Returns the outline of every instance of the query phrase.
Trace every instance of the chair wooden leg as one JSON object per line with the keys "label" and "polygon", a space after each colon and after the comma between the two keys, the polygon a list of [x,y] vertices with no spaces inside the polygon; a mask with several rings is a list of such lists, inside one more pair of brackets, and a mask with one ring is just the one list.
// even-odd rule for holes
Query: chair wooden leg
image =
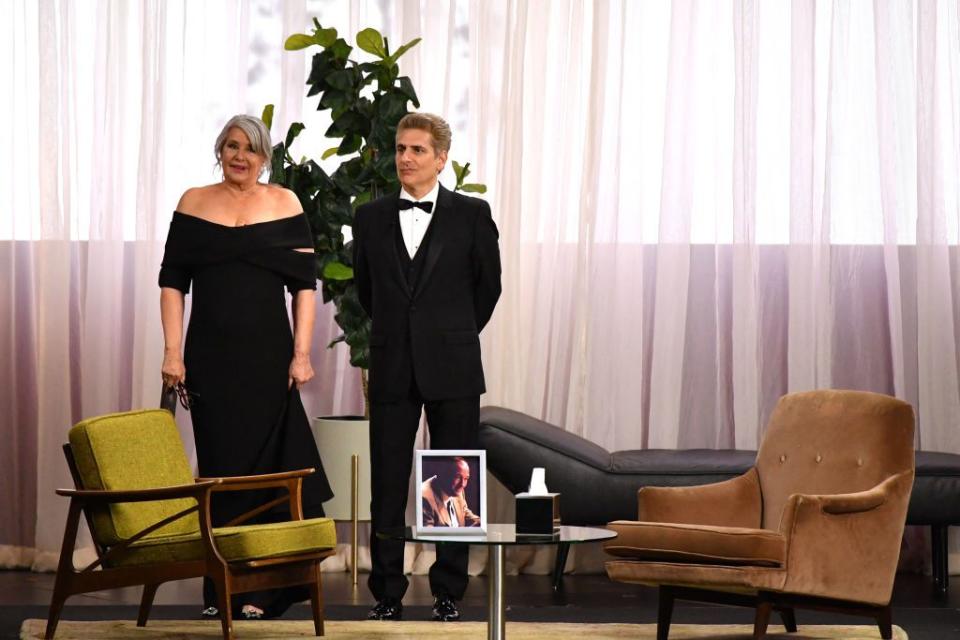
{"label": "chair wooden leg", "polygon": [[931,525],[932,576],[934,581],[935,587],[939,593],[944,594],[948,593],[949,582],[948,553],[948,525]]}
{"label": "chair wooden leg", "polygon": [[143,588],[142,596],[138,615],[137,624],[138,627],[142,627],[146,625],[152,606],[156,591],[160,585],[158,584],[145,584]]}
{"label": "chair wooden leg", "polygon": [[559,543],[557,546],[557,551],[553,575],[553,586],[554,590],[559,590],[562,586],[563,574],[569,553],[570,545],[569,543]]}
{"label": "chair wooden leg", "polygon": [[765,636],[773,606],[772,602],[765,600],[761,600],[757,605],[756,609],[753,636],[753,640],[762,640]]}
{"label": "chair wooden leg", "polygon": [[779,609],[779,613],[786,631],[792,633],[797,631],[797,627],[795,614],[795,610],[791,607],[784,607]]}
{"label": "chair wooden leg", "polygon": [[892,610],[889,604],[880,611],[876,617],[876,621],[880,632],[882,640],[891,640],[892,636]]}
{"label": "chair wooden leg", "polygon": [[44,640],[52,640],[54,636],[65,601],[67,597],[59,595],[55,587],[54,595],[51,600]]}
{"label": "chair wooden leg", "polygon": [[311,596],[311,605],[316,636],[324,636],[324,608],[321,577],[319,562],[316,562],[314,570],[316,575],[315,580],[310,583],[309,588]]}
{"label": "chair wooden leg", "polygon": [[212,580],[216,589],[217,599],[223,634],[223,640],[234,640],[231,600],[231,594],[229,574],[225,571],[218,571],[209,576]]}
{"label": "chair wooden leg", "polygon": [[65,601],[71,593],[71,587],[72,577],[74,573],[73,555],[82,507],[80,500],[71,498],[61,549],[56,576],[55,584],[48,615],[48,622],[45,633],[45,640],[51,640],[54,636]]}
{"label": "chair wooden leg", "polygon": [[659,586],[658,607],[657,632],[657,640],[668,640],[669,632],[672,616],[675,595],[671,587]]}

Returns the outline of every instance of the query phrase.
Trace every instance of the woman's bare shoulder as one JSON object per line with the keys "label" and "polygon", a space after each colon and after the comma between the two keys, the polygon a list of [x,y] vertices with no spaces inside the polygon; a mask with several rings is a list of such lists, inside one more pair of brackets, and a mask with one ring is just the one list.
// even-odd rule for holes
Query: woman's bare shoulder
{"label": "woman's bare shoulder", "polygon": [[202,212],[207,204],[213,199],[217,197],[218,184],[213,184],[204,186],[189,188],[183,193],[177,205],[176,210],[184,214],[202,217]]}
{"label": "woman's bare shoulder", "polygon": [[268,184],[268,192],[273,200],[274,209],[276,213],[277,218],[284,218],[294,216],[303,212],[303,208],[296,194],[291,190],[276,184]]}

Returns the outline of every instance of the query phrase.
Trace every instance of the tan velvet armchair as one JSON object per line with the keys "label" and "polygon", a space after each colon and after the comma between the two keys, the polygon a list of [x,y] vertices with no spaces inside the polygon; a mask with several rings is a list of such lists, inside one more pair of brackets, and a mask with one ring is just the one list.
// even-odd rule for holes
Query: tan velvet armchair
{"label": "tan velvet armchair", "polygon": [[771,611],[779,611],[787,631],[796,631],[794,608],[821,609],[874,617],[885,640],[892,636],[890,599],[914,474],[914,416],[910,405],[894,398],[866,392],[825,390],[785,395],[775,407],[757,455],[755,466],[742,476],[724,482],[696,487],[646,487],[638,491],[638,521],[616,521],[608,525],[620,535],[604,547],[614,558],[605,564],[612,580],[659,586],[658,640],[667,640],[675,599],[756,607],[753,638],[764,638]]}

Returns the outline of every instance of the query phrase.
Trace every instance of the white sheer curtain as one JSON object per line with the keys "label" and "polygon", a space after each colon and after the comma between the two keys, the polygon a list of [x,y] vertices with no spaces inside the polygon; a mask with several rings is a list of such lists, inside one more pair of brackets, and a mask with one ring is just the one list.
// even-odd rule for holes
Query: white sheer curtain
{"label": "white sheer curtain", "polygon": [[[58,449],[70,424],[84,416],[156,403],[161,338],[156,310],[156,272],[170,211],[185,186],[213,181],[211,143],[225,117],[277,102],[276,136],[301,117],[308,127],[299,143],[306,154],[325,148],[313,102],[302,100],[309,56],[281,52],[283,36],[308,29],[312,15],[350,38],[363,26],[378,27],[395,46],[421,35],[425,41],[402,60],[427,110],[446,114],[454,126],[453,158],[471,161],[501,230],[504,295],[483,340],[488,389],[484,403],[505,405],[547,419],[607,447],[756,447],[775,399],[787,391],[823,387],[860,388],[895,394],[915,405],[920,448],[960,453],[960,255],[960,19],[956,0],[899,1],[695,2],[445,0],[359,1],[72,2],[16,0],[4,27],[0,81],[15,98],[0,104],[6,153],[0,160],[0,427],[9,446],[0,449],[2,499],[18,517],[0,523],[0,563],[49,567],[59,543],[65,506],[51,489],[70,483]],[[313,345],[317,380],[304,394],[309,413],[358,411],[357,379],[340,352],[324,349],[337,330],[323,308]],[[546,570],[545,556],[515,555],[512,561],[521,570]],[[578,567],[596,567],[596,558],[579,558]],[[180,420],[186,442],[192,442],[188,421]]]}
{"label": "white sheer curtain", "polygon": [[504,297],[483,339],[488,375],[487,401],[535,414],[612,449],[651,447],[756,448],[774,401],[788,391],[825,387],[868,389],[904,397],[918,410],[918,447],[960,453],[960,393],[956,347],[959,324],[957,252],[960,191],[960,44],[957,2],[678,2],[487,2],[471,8],[471,45],[477,72],[471,87],[471,117],[478,140],[476,159],[500,225],[504,267]]}

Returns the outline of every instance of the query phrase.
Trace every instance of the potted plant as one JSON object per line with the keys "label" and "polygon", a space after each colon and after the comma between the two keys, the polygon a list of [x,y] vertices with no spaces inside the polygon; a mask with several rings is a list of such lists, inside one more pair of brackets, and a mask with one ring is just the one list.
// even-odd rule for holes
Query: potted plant
{"label": "potted plant", "polygon": [[[323,302],[333,302],[336,309],[335,320],[343,332],[330,346],[342,341],[350,347],[350,364],[360,369],[364,398],[365,415],[369,415],[366,371],[369,365],[370,320],[360,305],[354,284],[350,243],[343,231],[352,225],[354,208],[400,187],[393,158],[397,123],[408,111],[408,102],[419,108],[418,97],[409,77],[399,75],[398,59],[422,40],[418,37],[391,53],[388,40],[373,28],[362,29],[356,36],[357,47],[371,55],[373,60],[360,62],[350,57],[354,50],[333,28],[323,28],[315,18],[313,34],[293,34],[285,41],[285,49],[292,51],[318,46],[321,50],[313,56],[307,96],[319,96],[318,111],[330,111],[332,123],[324,134],[338,143],[322,152],[321,161],[336,156],[343,159],[330,175],[313,159],[305,157],[296,161],[288,149],[305,127],[301,122],[291,124],[284,140],[273,148],[270,180],[294,191],[299,198],[312,228]],[[470,172],[470,165],[452,161],[458,191],[485,193],[485,185],[464,183]],[[268,105],[262,117],[269,128],[272,121],[273,105]]]}
{"label": "potted plant", "polygon": [[[335,303],[335,320],[343,333],[329,344],[330,348],[341,341],[350,347],[350,364],[360,369],[364,400],[364,416],[335,416],[315,418],[313,427],[327,475],[337,496],[324,506],[332,518],[352,520],[352,555],[353,581],[357,582],[357,520],[369,520],[369,500],[359,500],[359,496],[369,496],[368,426],[369,406],[367,383],[369,355],[370,320],[359,303],[353,276],[350,233],[355,207],[399,188],[394,159],[396,128],[400,119],[408,113],[408,104],[420,105],[410,78],[399,74],[398,59],[421,41],[419,37],[391,52],[388,41],[376,29],[368,28],[357,33],[356,45],[373,58],[362,63],[350,57],[354,50],[333,28],[323,28],[315,18],[312,34],[292,34],[285,42],[285,50],[292,51],[318,46],[321,50],[313,55],[307,96],[319,96],[318,111],[330,111],[331,123],[324,135],[337,142],[321,154],[321,161],[337,156],[341,160],[334,171],[328,174],[316,160],[306,157],[296,160],[290,154],[290,146],[305,127],[302,123],[291,123],[284,140],[273,147],[270,180],[296,192],[311,226],[323,301]],[[470,173],[469,165],[453,162],[457,190],[484,193],[485,185],[464,183]],[[265,107],[262,118],[269,128],[272,123],[273,105]]]}

